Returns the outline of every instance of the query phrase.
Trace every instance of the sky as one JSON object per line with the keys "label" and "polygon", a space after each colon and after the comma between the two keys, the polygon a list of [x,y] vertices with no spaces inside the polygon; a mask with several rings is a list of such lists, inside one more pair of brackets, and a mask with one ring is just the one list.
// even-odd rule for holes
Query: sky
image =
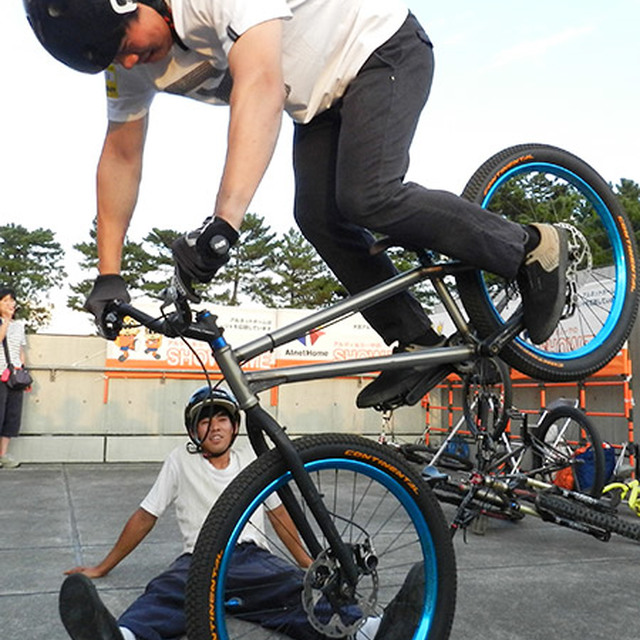
{"label": "sky", "polygon": [[[412,147],[411,166],[407,178],[430,187],[460,193],[474,170],[488,157],[507,146],[529,142],[546,143],[565,148],[586,160],[608,181],[617,185],[622,177],[640,182],[640,0],[489,0],[407,1],[435,44],[436,72],[433,87]],[[5,62],[1,75],[3,113],[0,122],[0,224],[16,222],[30,229],[50,228],[67,253],[65,266],[71,282],[87,277],[77,267],[79,256],[71,245],[87,240],[95,210],[95,168],[106,129],[106,104],[103,77],[74,72],[52,58],[37,42],[26,20],[21,0],[5,0],[0,56]],[[140,198],[128,236],[140,241],[152,227],[190,230],[211,212],[224,161],[228,109],[164,94],[156,98],[151,114]],[[285,114],[276,154],[249,210],[264,217],[273,230],[282,234],[295,225],[292,214],[291,123]],[[53,333],[86,333],[92,329],[85,314],[65,311],[66,290],[53,293],[54,319],[46,331]]]}

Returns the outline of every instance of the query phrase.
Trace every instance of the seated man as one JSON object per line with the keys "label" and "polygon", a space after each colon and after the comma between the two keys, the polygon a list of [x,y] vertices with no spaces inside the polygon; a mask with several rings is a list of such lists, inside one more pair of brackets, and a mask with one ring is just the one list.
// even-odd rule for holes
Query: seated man
{"label": "seated man", "polygon": [[[102,561],[94,566],[80,566],[69,570],[60,592],[59,605],[62,622],[73,640],[151,640],[180,638],[187,632],[184,608],[186,582],[193,549],[201,527],[213,504],[226,487],[251,460],[254,454],[231,448],[239,432],[240,414],[236,401],[224,391],[203,387],[192,395],[185,409],[185,425],[191,442],[172,451],[167,458],[151,490],[127,522],[113,547]],[[311,561],[284,506],[275,497],[276,503],[269,503],[267,514],[274,529],[300,566],[295,566],[269,553],[259,532],[265,529],[259,522],[243,539],[242,566],[237,567],[246,582],[248,572],[255,572],[255,581],[246,600],[259,614],[260,624],[271,628],[276,627],[290,637],[311,640],[323,637],[308,623],[300,598],[303,570]],[[174,502],[185,552],[164,572],[150,582],[142,595],[116,620],[105,607],[90,579],[105,576],[142,542],[162,514]],[[371,617],[358,632],[358,640],[373,639],[381,619]],[[421,574],[415,577],[415,584],[399,593],[403,601],[400,609],[406,618],[406,592],[421,594]],[[276,600],[295,604],[287,609],[286,621],[283,629],[281,610],[271,605]],[[233,567],[227,577],[230,586],[233,579]],[[266,598],[270,607],[262,606]],[[391,618],[383,626],[391,626]],[[274,584],[280,585],[274,592]]]}

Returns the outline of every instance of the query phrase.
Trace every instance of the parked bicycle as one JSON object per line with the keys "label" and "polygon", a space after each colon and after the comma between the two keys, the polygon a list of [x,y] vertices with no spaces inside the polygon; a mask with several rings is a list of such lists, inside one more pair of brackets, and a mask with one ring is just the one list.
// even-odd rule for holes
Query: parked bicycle
{"label": "parked bicycle", "polygon": [[[503,475],[485,474],[475,471],[465,480],[456,482],[449,479],[437,479],[429,469],[424,476],[431,482],[436,482],[439,499],[458,506],[451,524],[452,534],[487,516],[499,517],[517,520],[529,515],[541,518],[545,521],[588,534],[602,541],[608,541],[615,534],[640,542],[640,524],[619,517],[609,501],[536,479],[524,473],[515,473]],[[484,530],[484,522],[477,529]]]}
{"label": "parked bicycle", "polygon": [[[520,437],[516,442],[505,430],[507,420],[494,421],[493,416],[503,414],[502,408],[496,412],[480,411],[474,421],[467,423],[476,449],[475,462],[471,457],[463,458],[449,451],[449,446],[457,437],[457,433],[469,414],[468,409],[437,450],[423,445],[404,445],[399,448],[408,460],[423,467],[422,475],[430,484],[439,500],[457,506],[450,525],[452,533],[469,528],[478,533],[485,533],[487,517],[517,520],[529,515],[588,534],[607,542],[613,532],[640,542],[640,526],[618,518],[615,509],[620,497],[630,491],[629,500],[640,507],[637,481],[627,484],[613,483],[603,490],[611,495],[601,497],[606,476],[605,449],[597,429],[575,403],[561,398],[542,411],[536,425],[529,428],[527,414],[505,409],[504,414],[521,421]],[[490,370],[490,383],[480,380],[477,403],[482,406],[484,393],[488,395],[488,402],[495,398],[494,384],[509,387],[506,376],[499,380],[495,372],[509,373],[494,364]],[[462,474],[444,473],[442,469],[465,470]],[[611,500],[615,494],[618,501]]]}
{"label": "parked bicycle", "polygon": [[[493,157],[478,170],[465,190],[465,196],[522,222],[529,221],[533,203],[544,205],[547,219],[570,228],[570,286],[566,311],[553,338],[544,345],[532,345],[524,332],[516,285],[495,279],[468,266],[419,251],[420,266],[381,284],[235,349],[227,343],[214,315],[203,309],[194,314],[172,287],[158,319],[128,304],[118,303],[108,313],[109,330],[116,332],[125,315],[164,335],[204,341],[210,346],[221,374],[245,413],[248,437],[259,458],[238,477],[215,505],[203,527],[195,549],[187,590],[188,635],[191,640],[239,638],[233,614],[243,604],[225,594],[225,577],[243,528],[252,527],[251,516],[276,492],[288,510],[314,563],[305,573],[302,602],[310,622],[320,633],[336,638],[352,636],[367,617],[380,616],[416,564],[423,570],[425,589],[413,640],[444,639],[449,635],[455,607],[456,578],[454,554],[449,530],[441,509],[427,483],[396,451],[360,437],[331,433],[290,440],[285,431],[261,405],[257,393],[281,384],[371,372],[447,363],[465,369],[478,358],[498,355],[526,374],[548,380],[574,379],[597,370],[616,354],[628,334],[637,309],[636,254],[631,225],[605,181],[581,160],[559,149],[540,145],[514,147]],[[242,365],[255,357],[374,304],[425,280],[430,280],[457,330],[445,346],[430,350],[392,354],[387,356],[261,371],[244,370]],[[543,195],[531,188],[518,188],[518,207],[509,205],[512,181],[533,185],[542,178],[553,188]],[[461,295],[462,307],[453,295],[449,275],[454,277]],[[268,637],[268,630],[254,629],[255,637]],[[263,532],[267,540],[276,540],[269,530]],[[273,542],[274,553],[287,553]]]}
{"label": "parked bicycle", "polygon": [[[598,431],[586,414],[577,407],[577,403],[560,398],[541,411],[536,424],[532,427],[528,425],[528,415],[513,408],[497,408],[495,401],[495,384],[484,386],[475,403],[482,405],[491,405],[493,411],[481,410],[472,422],[466,418],[475,411],[471,405],[438,447],[421,444],[406,444],[399,446],[402,452],[411,462],[452,470],[462,470],[501,475],[518,473],[569,489],[596,496],[601,494],[605,480],[605,458],[602,440]],[[463,440],[467,445],[464,455],[459,451],[460,433],[462,428],[468,429],[469,437]],[[522,425],[520,433],[505,430],[510,418],[513,422],[520,421]],[[509,388],[509,383],[504,382],[499,388]]]}

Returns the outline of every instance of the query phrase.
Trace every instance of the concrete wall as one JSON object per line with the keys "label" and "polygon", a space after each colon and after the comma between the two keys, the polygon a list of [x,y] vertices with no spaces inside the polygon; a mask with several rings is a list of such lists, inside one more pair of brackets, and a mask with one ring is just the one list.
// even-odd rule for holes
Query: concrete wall
{"label": "concrete wall", "polygon": [[[185,439],[182,414],[185,403],[193,391],[204,383],[203,379],[125,378],[107,378],[105,374],[106,341],[98,337],[76,336],[30,335],[28,339],[28,363],[35,380],[33,390],[25,395],[21,435],[11,446],[12,453],[24,462],[121,461],[161,461],[168,451]],[[269,390],[260,395],[261,402],[287,429],[292,436],[331,431],[347,432],[376,437],[381,429],[381,416],[373,410],[356,410],[354,397],[369,379],[351,378],[284,385],[274,394]],[[420,406],[400,409],[393,418],[396,432],[406,437],[417,437],[424,429],[424,411]]]}
{"label": "concrete wall", "polygon": [[[106,341],[97,337],[79,336],[29,335],[28,340],[28,361],[35,380],[33,391],[25,395],[21,436],[12,443],[11,452],[25,462],[159,461],[176,445],[185,440],[182,415],[185,402],[193,391],[204,383],[202,378],[181,379],[151,378],[107,378],[105,369]],[[371,378],[363,377],[320,381],[285,385],[274,392],[266,390],[260,397],[262,403],[293,436],[331,431],[355,433],[374,438],[381,434],[382,416],[374,410],[357,410],[354,397]],[[623,443],[628,437],[628,420],[624,417],[613,417],[609,414],[625,414],[625,401],[620,382],[610,385],[585,385],[586,408],[605,440]],[[426,410],[419,405],[396,410],[392,424],[395,435],[404,440],[413,441],[421,435],[426,425]],[[459,383],[454,386],[452,409],[433,409],[429,416],[432,427],[443,428],[460,417]],[[534,386],[525,386],[514,389],[514,406],[534,413],[540,408],[540,389]],[[576,387],[546,387],[547,404],[558,396],[577,397]],[[445,388],[431,395],[432,405],[449,407],[449,394]]]}

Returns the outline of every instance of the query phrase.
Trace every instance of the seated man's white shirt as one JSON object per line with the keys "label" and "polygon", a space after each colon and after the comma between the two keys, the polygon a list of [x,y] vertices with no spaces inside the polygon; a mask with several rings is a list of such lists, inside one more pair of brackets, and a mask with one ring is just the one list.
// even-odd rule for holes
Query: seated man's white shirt
{"label": "seated man's white shirt", "polygon": [[[232,449],[230,462],[226,469],[217,469],[201,455],[189,453],[184,445],[173,450],[166,459],[153,486],[140,505],[146,511],[159,518],[171,504],[175,504],[176,516],[183,539],[183,552],[192,552],[200,530],[213,505],[228,485],[255,457],[251,451],[239,447]],[[264,510],[259,507],[238,541],[251,541],[267,549],[267,542],[260,532],[264,531]],[[270,500],[268,508],[273,509],[281,503],[275,496]]]}

